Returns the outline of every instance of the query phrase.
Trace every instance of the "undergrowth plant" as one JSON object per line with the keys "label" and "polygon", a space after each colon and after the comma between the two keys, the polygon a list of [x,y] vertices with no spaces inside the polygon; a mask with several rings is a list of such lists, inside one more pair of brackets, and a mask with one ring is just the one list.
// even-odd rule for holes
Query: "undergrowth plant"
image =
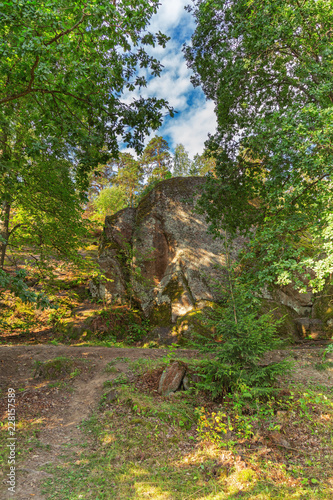
{"label": "undergrowth plant", "polygon": [[333,344],[331,344],[327,346],[324,350],[322,357],[323,361],[325,361],[327,356],[328,355],[332,353],[333,353]]}
{"label": "undergrowth plant", "polygon": [[276,363],[264,364],[262,360],[265,353],[282,346],[282,342],[277,335],[277,327],[283,320],[274,320],[271,313],[260,314],[260,308],[261,302],[258,295],[248,283],[242,282],[242,277],[230,261],[230,254],[227,243],[227,238],[225,238],[226,259],[225,274],[226,278],[225,283],[220,284],[220,293],[224,298],[223,304],[212,310],[207,318],[207,323],[215,329],[215,336],[210,341],[201,336],[197,348],[209,355],[203,364],[201,388],[210,392],[215,397],[229,393],[241,393],[243,398],[247,398],[269,395],[273,390],[273,386],[278,376],[286,372],[288,365],[287,361]]}

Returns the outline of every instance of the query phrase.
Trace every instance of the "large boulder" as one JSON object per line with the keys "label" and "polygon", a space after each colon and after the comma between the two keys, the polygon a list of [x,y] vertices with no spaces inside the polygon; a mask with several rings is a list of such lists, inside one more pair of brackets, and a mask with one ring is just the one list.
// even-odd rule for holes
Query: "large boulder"
{"label": "large boulder", "polygon": [[105,277],[104,282],[90,282],[90,291],[93,297],[100,298],[108,302],[127,302],[129,294],[131,279],[132,241],[136,218],[136,209],[130,207],[117,212],[115,215],[106,217],[103,233],[101,237],[99,248],[99,257],[98,261]]}
{"label": "large boulder", "polygon": [[[215,285],[222,280],[221,264],[226,264],[222,241],[214,238],[208,233],[204,215],[200,215],[194,212],[195,199],[204,182],[203,178],[193,177],[183,178],[179,177],[163,181],[142,200],[137,209],[135,228],[133,232],[133,249],[134,267],[132,275],[133,288],[143,310],[159,327],[171,323],[175,324],[179,318],[196,308],[220,299],[220,292]],[[234,243],[232,250],[234,256],[244,243],[240,236]]]}
{"label": "large boulder", "polygon": [[[99,247],[99,263],[107,279],[103,284],[97,283],[91,285],[92,293],[109,301],[121,303],[136,303],[159,331],[158,335],[165,335],[166,329],[176,335],[182,334],[193,327],[198,331],[202,310],[213,305],[221,299],[221,288],[227,282],[223,269],[226,263],[226,258],[223,240],[214,238],[207,232],[208,226],[204,216],[194,212],[195,203],[204,182],[204,178],[194,177],[178,177],[162,181],[142,199],[137,208],[127,208],[110,217],[106,217],[104,230]],[[267,295],[266,299],[275,305],[276,301],[284,304],[284,310],[290,309],[294,316],[307,316],[311,308],[311,300],[308,296],[300,297],[283,289],[273,297]],[[244,244],[244,238],[240,236],[233,241],[229,258],[234,259]],[[297,332],[296,325],[290,335]]]}
{"label": "large boulder", "polygon": [[[194,203],[205,179],[197,177],[179,178],[164,180],[142,199],[137,208],[126,208],[110,217],[106,217],[104,230],[99,247],[99,263],[107,279],[103,284],[97,283],[90,284],[92,293],[108,301],[127,303],[131,300],[140,306],[146,316],[150,318],[153,325],[164,327],[176,324],[179,318],[194,310],[200,309],[221,299],[216,283],[221,283],[223,272],[220,266],[226,263],[222,241],[212,237],[208,232],[205,217],[194,212]],[[231,252],[234,258],[243,244],[243,238],[239,237],[234,242]]]}

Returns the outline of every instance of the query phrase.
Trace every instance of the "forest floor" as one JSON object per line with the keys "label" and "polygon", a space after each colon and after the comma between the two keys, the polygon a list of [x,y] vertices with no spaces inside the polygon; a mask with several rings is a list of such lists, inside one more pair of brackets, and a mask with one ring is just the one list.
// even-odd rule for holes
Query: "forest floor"
{"label": "forest floor", "polygon": [[[333,499],[333,354],[325,351],[328,343],[312,341],[267,354],[264,363],[274,362],[289,356],[293,362],[292,370],[280,384],[276,394],[263,403],[251,398],[245,403],[229,397],[213,401],[208,394],[194,389],[179,391],[168,397],[159,396],[157,389],[161,373],[173,359],[181,359],[194,372],[200,368],[201,358],[195,351],[179,349],[179,346],[161,347],[149,335],[149,326],[137,311],[121,306],[111,306],[92,300],[87,289],[92,269],[75,270],[55,261],[52,273],[40,280],[24,259],[24,252],[6,265],[9,270],[28,268],[31,284],[38,291],[45,290],[54,308],[41,311],[6,294],[2,294],[0,306],[0,410],[1,414],[0,441],[0,498],[47,500],[111,499],[136,500],[148,498],[160,500],[304,499]],[[11,452],[15,454],[15,494],[9,493],[9,460]],[[88,259],[96,259],[97,245],[91,244],[82,249]],[[7,418],[15,405],[15,430]]]}
{"label": "forest floor", "polygon": [[[281,384],[281,391],[275,399],[255,411],[242,412],[222,401],[212,401],[202,392],[180,391],[169,397],[160,397],[157,392],[158,381],[164,367],[173,359],[182,359],[194,368],[200,361],[193,350],[55,346],[51,345],[2,345],[0,349],[0,374],[2,427],[0,432],[2,468],[0,498],[73,500],[80,499],[138,499],[149,498],[157,500],[210,499],[333,499],[333,356],[329,353],[323,361],[322,348],[294,348],[270,353],[265,360],[276,361],[290,355],[295,363],[291,376]],[[16,426],[15,430],[16,490],[14,495],[8,492],[8,455],[9,429],[7,419],[9,387],[15,390]],[[215,416],[223,416],[227,411],[232,423],[224,434]]]}

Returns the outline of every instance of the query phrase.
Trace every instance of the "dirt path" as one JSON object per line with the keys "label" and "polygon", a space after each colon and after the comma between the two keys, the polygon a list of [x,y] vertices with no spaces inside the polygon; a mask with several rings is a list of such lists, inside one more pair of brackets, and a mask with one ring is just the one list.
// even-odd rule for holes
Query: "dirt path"
{"label": "dirt path", "polygon": [[[2,477],[2,483],[0,491],[0,498],[14,498],[18,500],[34,499],[41,500],[45,498],[40,491],[40,482],[50,475],[40,469],[43,465],[59,461],[58,457],[67,451],[72,457],[80,451],[76,445],[83,439],[82,433],[78,427],[81,422],[89,417],[97,408],[103,392],[103,382],[112,379],[128,370],[127,363],[117,362],[114,366],[116,373],[106,373],[104,369],[107,363],[118,357],[125,357],[132,361],[141,358],[159,358],[166,354],[165,350],[149,349],[145,350],[141,349],[106,348],[102,347],[86,348],[74,347],[36,345],[38,346],[4,346],[0,348],[0,385],[3,395],[7,394],[8,387],[12,387],[16,390],[18,409],[17,417],[20,421],[21,402],[29,407],[29,416],[37,414],[39,406],[44,423],[41,431],[38,435],[38,452],[29,455],[23,462],[17,465],[16,490],[15,496],[7,492],[6,478]],[[60,356],[90,360],[88,364],[92,369],[76,378],[71,387],[71,393],[50,389],[33,376],[35,361],[46,361]],[[5,416],[7,400],[5,396],[1,399],[3,419]],[[27,401],[26,397],[27,393],[30,397]]]}
{"label": "dirt path", "polygon": [[[7,478],[2,471],[0,490],[0,498],[14,498],[18,500],[46,500],[41,491],[41,481],[53,476],[40,469],[47,463],[56,463],[64,460],[63,455],[68,453],[68,461],[79,463],[82,441],[88,438],[80,431],[79,424],[97,410],[103,391],[103,382],[110,380],[129,370],[127,362],[116,360],[113,373],[104,372],[106,365],[116,358],[128,358],[129,362],[142,358],[162,358],[169,351],[162,349],[152,349],[89,347],[76,347],[41,345],[27,346],[0,346],[0,383],[1,391],[0,408],[2,415],[2,420],[7,417],[7,391],[10,386],[16,391],[17,421],[41,418],[42,422],[39,432],[36,436],[35,445],[16,466],[16,491],[14,495],[7,493]],[[50,387],[50,381],[34,377],[34,365],[36,361],[43,362],[61,356],[75,360],[84,360],[86,368],[64,388]],[[295,381],[310,381],[317,384],[332,385],[332,372],[322,372],[315,370],[314,365],[320,358],[319,349],[311,350],[293,349],[292,354],[297,361],[294,372]],[[176,355],[192,357],[196,353],[186,350],[178,350]],[[279,351],[274,356],[276,360],[287,355],[285,351]],[[16,452],[19,452],[20,444],[18,439]],[[270,354],[269,361],[274,358]]]}

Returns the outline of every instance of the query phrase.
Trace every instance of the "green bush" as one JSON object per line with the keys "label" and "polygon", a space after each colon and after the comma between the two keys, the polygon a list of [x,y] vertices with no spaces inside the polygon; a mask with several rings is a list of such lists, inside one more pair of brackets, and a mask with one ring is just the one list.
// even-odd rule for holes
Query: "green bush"
{"label": "green bush", "polygon": [[[274,320],[270,313],[259,315],[260,301],[246,285],[235,282],[225,295],[225,303],[210,313],[207,323],[215,328],[215,337],[211,340],[201,337],[197,347],[208,355],[202,366],[202,381],[199,386],[211,393],[213,397],[230,393],[241,392],[245,398],[248,393],[248,397],[267,395],[272,392],[272,388],[278,376],[286,372],[289,363],[285,361],[264,365],[262,361],[264,354],[268,351],[281,347],[282,342],[277,335],[277,327],[281,320]],[[244,391],[244,387],[249,389]]]}

